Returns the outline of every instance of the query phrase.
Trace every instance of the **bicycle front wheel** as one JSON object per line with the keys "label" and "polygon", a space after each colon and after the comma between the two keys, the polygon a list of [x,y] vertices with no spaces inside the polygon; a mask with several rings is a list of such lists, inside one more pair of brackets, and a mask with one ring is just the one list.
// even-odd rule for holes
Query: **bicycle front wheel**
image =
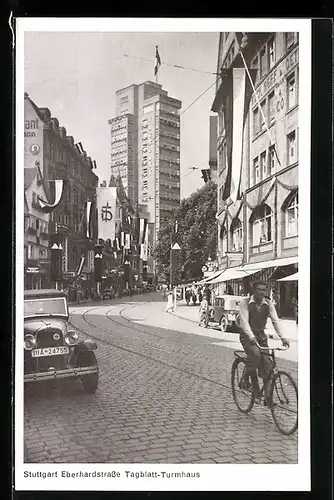
{"label": "bicycle front wheel", "polygon": [[245,360],[242,358],[236,358],[232,366],[231,379],[232,393],[234,401],[239,410],[243,413],[249,413],[252,409],[254,405],[255,399],[254,393],[252,389],[248,390],[242,387],[242,377],[244,372],[245,366]]}
{"label": "bicycle front wheel", "polygon": [[290,374],[284,371],[279,371],[274,376],[272,382],[270,398],[270,407],[273,419],[279,431],[285,435],[291,435],[297,430],[298,424],[298,391],[296,383]]}

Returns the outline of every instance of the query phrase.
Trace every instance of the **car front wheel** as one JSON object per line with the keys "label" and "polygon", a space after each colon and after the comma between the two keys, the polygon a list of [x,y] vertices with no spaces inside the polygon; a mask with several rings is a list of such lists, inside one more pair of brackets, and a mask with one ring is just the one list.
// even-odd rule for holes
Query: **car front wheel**
{"label": "car front wheel", "polygon": [[78,359],[77,365],[81,367],[95,366],[97,369],[96,373],[81,376],[81,381],[85,392],[90,393],[95,393],[98,387],[99,381],[99,375],[97,361],[95,354],[91,351],[87,351],[81,353]]}
{"label": "car front wheel", "polygon": [[228,328],[228,324],[226,318],[223,316],[221,319],[220,323],[220,327],[222,332],[226,332]]}

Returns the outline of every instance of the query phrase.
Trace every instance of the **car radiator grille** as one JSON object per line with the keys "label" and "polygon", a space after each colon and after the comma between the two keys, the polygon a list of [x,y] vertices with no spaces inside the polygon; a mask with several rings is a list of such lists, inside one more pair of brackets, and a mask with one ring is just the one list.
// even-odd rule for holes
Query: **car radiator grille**
{"label": "car radiator grille", "polygon": [[[63,339],[63,335],[61,331],[57,329],[46,329],[48,330],[43,330],[37,333],[36,338],[37,343],[36,348],[52,347],[61,346],[64,344]],[[52,367],[53,367],[57,370],[65,368],[65,362],[64,355],[58,355],[54,356],[49,356],[36,358],[36,367],[37,371],[45,371]],[[53,338],[54,334],[59,334],[59,340]]]}

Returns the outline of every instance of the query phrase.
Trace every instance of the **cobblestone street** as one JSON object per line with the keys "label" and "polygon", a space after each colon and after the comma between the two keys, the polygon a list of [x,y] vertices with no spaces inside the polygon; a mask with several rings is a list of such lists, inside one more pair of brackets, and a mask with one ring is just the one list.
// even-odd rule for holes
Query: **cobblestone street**
{"label": "cobblestone street", "polygon": [[[297,433],[291,436],[284,436],[277,430],[269,410],[262,405],[255,406],[250,414],[243,414],[238,411],[231,394],[231,366],[234,359],[233,349],[220,344],[220,331],[209,334],[189,321],[163,312],[165,307],[160,295],[154,293],[135,297],[71,307],[70,321],[81,335],[94,337],[98,344],[97,355],[100,373],[100,384],[96,394],[85,394],[79,381],[68,381],[55,385],[35,386],[28,389],[25,395],[25,461],[32,463],[250,463],[297,463]],[[297,379],[297,363],[288,359],[278,359],[279,366],[283,367]]]}

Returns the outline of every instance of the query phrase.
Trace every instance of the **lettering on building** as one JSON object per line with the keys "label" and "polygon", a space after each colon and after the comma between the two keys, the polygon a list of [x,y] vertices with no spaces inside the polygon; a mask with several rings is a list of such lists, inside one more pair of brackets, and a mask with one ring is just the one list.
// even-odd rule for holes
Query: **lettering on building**
{"label": "lettering on building", "polygon": [[[299,50],[297,46],[293,51],[292,51],[280,62],[276,68],[271,71],[268,75],[256,89],[258,97],[260,100],[269,92],[274,89],[276,98],[276,104],[275,108],[278,113],[284,108],[284,103],[285,81],[287,73],[297,65],[299,61]],[[254,95],[252,97],[252,106],[256,105],[256,99]]]}
{"label": "lettering on building", "polygon": [[38,129],[38,119],[33,119],[35,120],[25,120],[24,125],[24,129],[25,129],[24,133],[24,137],[36,137],[36,132],[35,134],[34,130]]}

